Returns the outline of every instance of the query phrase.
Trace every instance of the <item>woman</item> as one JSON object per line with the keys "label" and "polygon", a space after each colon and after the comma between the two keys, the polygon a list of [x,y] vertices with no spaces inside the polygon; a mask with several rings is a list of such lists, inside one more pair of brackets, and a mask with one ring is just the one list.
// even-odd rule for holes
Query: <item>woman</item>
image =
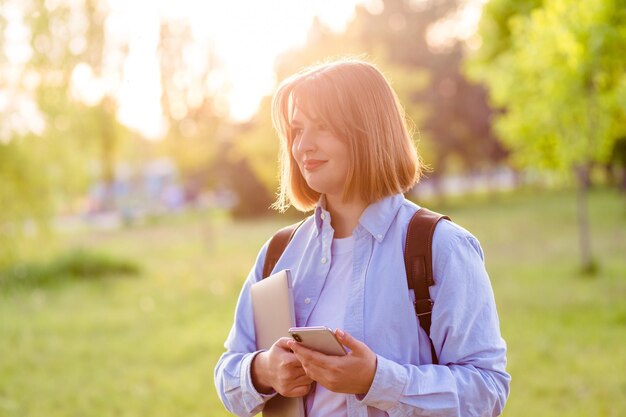
{"label": "woman", "polygon": [[280,193],[275,207],[284,211],[290,204],[302,211],[314,211],[299,228],[273,270],[292,269],[297,327],[321,325],[337,329],[335,334],[351,353],[341,357],[322,355],[284,337],[266,351],[257,351],[249,290],[250,286],[261,279],[267,243],[263,246],[241,292],[233,325],[215,372],[216,388],[227,409],[241,417],[261,412],[266,401],[277,393],[290,397],[305,396],[307,416],[493,416],[501,414],[509,392],[510,377],[506,372],[506,345],[501,337],[493,294],[478,241],[464,229],[446,220],[438,223],[433,238],[433,267],[435,283],[429,290],[434,303],[430,336],[440,364],[433,364],[430,341],[418,323],[407,286],[403,250],[409,220],[419,207],[402,197],[419,179],[420,163],[396,95],[380,71],[370,63],[354,60],[341,60],[306,69],[282,82],[273,100],[273,121],[281,139],[282,169]]}

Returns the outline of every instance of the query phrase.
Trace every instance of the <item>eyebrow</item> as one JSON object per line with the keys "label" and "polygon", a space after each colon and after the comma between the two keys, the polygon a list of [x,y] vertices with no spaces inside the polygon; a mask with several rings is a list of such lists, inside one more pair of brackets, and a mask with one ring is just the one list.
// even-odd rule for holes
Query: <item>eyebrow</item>
{"label": "eyebrow", "polygon": [[[290,123],[291,127],[295,126],[302,127],[304,123],[297,119],[292,119]],[[314,124],[316,124],[322,122],[322,120],[318,118],[309,118],[310,121]]]}

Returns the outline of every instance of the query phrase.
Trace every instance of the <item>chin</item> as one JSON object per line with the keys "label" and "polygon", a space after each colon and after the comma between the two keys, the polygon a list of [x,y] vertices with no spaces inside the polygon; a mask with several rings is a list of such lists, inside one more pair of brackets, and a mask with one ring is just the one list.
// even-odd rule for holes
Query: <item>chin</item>
{"label": "chin", "polygon": [[326,194],[328,191],[326,187],[320,186],[317,184],[309,182],[307,182],[308,187],[312,189],[314,191],[320,194]]}
{"label": "chin", "polygon": [[305,176],[305,180],[309,188],[318,193],[323,194],[336,194],[336,190],[332,188],[332,184],[329,184],[328,181],[322,181],[318,178],[306,178]]}

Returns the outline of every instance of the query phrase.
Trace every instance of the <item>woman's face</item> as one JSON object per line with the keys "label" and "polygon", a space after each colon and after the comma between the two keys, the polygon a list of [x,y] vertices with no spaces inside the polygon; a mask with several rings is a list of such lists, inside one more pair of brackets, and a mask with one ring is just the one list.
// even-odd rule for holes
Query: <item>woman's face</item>
{"label": "woman's face", "polygon": [[334,135],[327,126],[315,118],[313,114],[307,116],[296,107],[293,116],[291,123],[294,135],[291,151],[293,157],[297,163],[301,173],[310,188],[331,198],[341,198],[346,184],[349,164],[349,151],[347,143]]}

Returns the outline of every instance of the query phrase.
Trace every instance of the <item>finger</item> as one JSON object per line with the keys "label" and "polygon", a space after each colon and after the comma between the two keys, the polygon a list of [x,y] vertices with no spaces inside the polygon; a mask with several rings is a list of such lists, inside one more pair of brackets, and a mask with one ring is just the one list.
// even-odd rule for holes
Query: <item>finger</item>
{"label": "finger", "polygon": [[339,329],[335,329],[335,333],[340,342],[352,351],[355,352],[361,352],[368,347],[362,342],[355,338],[346,331]]}
{"label": "finger", "polygon": [[292,384],[297,386],[310,384],[314,381],[305,373],[303,373],[303,374],[294,379],[291,380]]}
{"label": "finger", "polygon": [[291,350],[296,346],[297,342],[295,340],[291,339],[286,342],[286,344],[287,348]]}
{"label": "finger", "polygon": [[284,354],[284,356],[280,366],[284,369],[288,369],[291,373],[302,374],[303,372],[303,365],[300,358],[293,352],[289,352]]}
{"label": "finger", "polygon": [[295,366],[287,369],[285,373],[287,374],[289,378],[293,379],[306,375],[306,372],[303,365],[299,362],[298,361],[298,365],[296,368]]}
{"label": "finger", "polygon": [[291,387],[296,386],[306,385],[311,383],[314,381],[304,372],[300,375],[286,375],[282,377],[281,382],[282,385]]}
{"label": "finger", "polygon": [[320,361],[324,362],[324,360],[328,356],[314,350],[308,348],[300,343],[295,342],[290,345],[293,352],[300,362],[306,361],[307,362],[320,362]]}
{"label": "finger", "polygon": [[279,347],[284,350],[290,350],[289,342],[293,342],[293,339],[287,338],[288,337],[283,337],[279,339],[273,344],[278,347]]}
{"label": "finger", "polygon": [[319,375],[329,371],[339,369],[341,362],[345,357],[332,356],[326,355],[313,351],[308,351],[311,353],[306,353],[307,357],[298,358],[301,360],[303,368],[307,375],[316,381]]}
{"label": "finger", "polygon": [[295,353],[297,352],[301,355],[309,355],[322,354],[319,352],[309,348],[303,344],[292,340],[288,344],[289,348]]}

